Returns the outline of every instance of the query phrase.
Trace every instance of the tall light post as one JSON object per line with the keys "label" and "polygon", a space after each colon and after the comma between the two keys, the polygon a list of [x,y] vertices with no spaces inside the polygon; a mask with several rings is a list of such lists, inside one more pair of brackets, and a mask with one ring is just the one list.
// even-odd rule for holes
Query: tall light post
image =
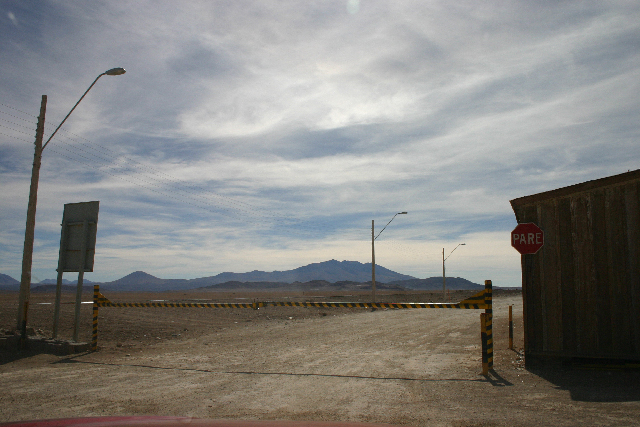
{"label": "tall light post", "polygon": [[372,220],[372,302],[376,303],[376,292],[375,271],[375,247],[374,243],[377,238],[386,228],[393,220],[397,215],[403,215],[408,213],[406,212],[400,212],[395,214],[383,229],[379,232],[377,236],[375,235],[374,228],[374,220]]}
{"label": "tall light post", "polygon": [[443,270],[443,298],[446,302],[446,283],[445,266],[445,262],[451,255],[459,246],[466,245],[466,243],[460,243],[454,248],[446,258],[444,257],[445,251],[443,247],[443,253],[442,251],[443,257],[443,264],[442,262]]}
{"label": "tall light post", "polygon": [[126,72],[124,68],[114,68],[104,72],[97,77],[43,145],[43,138],[47,98],[46,94],[42,96],[41,106],[36,133],[34,157],[28,205],[22,266],[17,322],[17,329],[22,331],[22,339],[26,338],[26,325],[30,294],[32,262],[37,200],[37,195],[41,162],[42,152],[50,141],[77,106],[102,75],[121,75]]}

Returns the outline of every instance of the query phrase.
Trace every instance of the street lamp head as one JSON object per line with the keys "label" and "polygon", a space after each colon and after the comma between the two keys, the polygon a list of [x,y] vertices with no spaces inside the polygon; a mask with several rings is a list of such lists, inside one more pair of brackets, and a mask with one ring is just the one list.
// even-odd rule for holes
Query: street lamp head
{"label": "street lamp head", "polygon": [[466,245],[466,243],[462,243],[459,245]]}
{"label": "street lamp head", "polygon": [[409,212],[400,212],[397,214],[406,214]]}
{"label": "street lamp head", "polygon": [[108,70],[103,74],[110,75],[121,75],[126,73],[126,70],[123,68],[119,67],[117,68],[113,68],[109,70]]}

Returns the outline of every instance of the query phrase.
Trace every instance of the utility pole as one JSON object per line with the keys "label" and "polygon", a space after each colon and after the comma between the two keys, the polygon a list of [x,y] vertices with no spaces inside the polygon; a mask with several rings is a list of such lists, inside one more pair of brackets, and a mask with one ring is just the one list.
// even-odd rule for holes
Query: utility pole
{"label": "utility pole", "polygon": [[375,247],[374,240],[375,242],[374,231],[374,220],[372,220],[372,302],[375,303],[376,301],[376,292],[375,271]]}
{"label": "utility pole", "polygon": [[446,283],[445,266],[445,262],[451,255],[459,246],[466,245],[466,243],[460,243],[453,249],[449,255],[445,258],[445,251],[444,247],[442,252],[443,258],[442,264],[443,274],[443,299],[446,303]]}
{"label": "utility pole", "polygon": [[47,95],[42,95],[41,105],[36,132],[35,147],[27,215],[23,255],[22,272],[20,286],[19,302],[17,324],[17,330],[21,330],[22,339],[26,339],[26,332],[27,316],[30,296],[31,276],[36,214],[37,196],[43,146],[44,127],[47,101]]}
{"label": "utility pole", "polygon": [[443,302],[446,302],[446,284],[445,265],[445,250],[443,247],[442,253],[443,263],[442,261],[443,280]]}
{"label": "utility pole", "polygon": [[38,121],[36,136],[34,157],[28,207],[25,236],[22,271],[19,300],[17,324],[17,329],[22,331],[22,338],[26,340],[26,327],[30,293],[32,260],[36,213],[37,195],[42,153],[53,137],[90,90],[103,75],[121,75],[127,73],[124,68],[118,67],[106,71],[98,76],[84,93],[71,110],[50,136],[47,141],[43,144],[44,127],[47,97],[46,95],[42,95],[41,109]]}
{"label": "utility pole", "polygon": [[380,232],[377,236],[375,236],[374,225],[374,220],[372,220],[372,302],[376,303],[376,294],[375,271],[375,241],[379,236],[393,220],[397,215],[406,215],[407,211],[403,212],[396,213]]}

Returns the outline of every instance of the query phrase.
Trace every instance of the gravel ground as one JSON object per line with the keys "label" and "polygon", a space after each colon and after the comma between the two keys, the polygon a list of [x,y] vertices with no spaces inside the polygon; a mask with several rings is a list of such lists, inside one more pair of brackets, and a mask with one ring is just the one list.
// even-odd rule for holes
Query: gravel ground
{"label": "gravel ground", "polygon": [[[104,308],[100,310],[99,352],[60,356],[22,351],[0,351],[0,421],[107,415],[157,415],[270,420],[355,421],[421,426],[627,426],[640,424],[640,373],[636,371],[591,370],[575,368],[526,370],[522,358],[522,300],[519,292],[496,292],[494,296],[494,370],[486,377],[481,374],[479,310],[427,309],[385,310],[277,307],[267,307],[256,311],[249,309]],[[253,295],[184,292],[156,294],[122,294],[106,295],[114,301],[146,301],[150,300],[250,302],[254,300],[355,300],[367,298],[359,295]],[[44,336],[50,335],[53,295],[32,293],[28,324]],[[0,329],[13,329],[17,310],[17,293],[0,293]],[[379,295],[378,301],[401,302],[439,302],[440,294],[416,293]],[[63,304],[61,338],[71,337],[73,304]],[[90,340],[91,307],[88,303],[82,307],[81,340]],[[515,350],[507,349],[508,306],[513,305],[515,325]],[[470,293],[451,292],[452,301],[461,300]],[[73,295],[65,295],[65,303],[73,300]]]}

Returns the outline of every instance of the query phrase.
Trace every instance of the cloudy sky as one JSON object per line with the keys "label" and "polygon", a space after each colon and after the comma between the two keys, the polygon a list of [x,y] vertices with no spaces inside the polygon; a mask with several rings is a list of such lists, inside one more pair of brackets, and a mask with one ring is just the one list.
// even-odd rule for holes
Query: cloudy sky
{"label": "cloudy sky", "polygon": [[520,286],[520,255],[509,245],[509,234],[516,222],[508,200],[640,168],[640,4],[636,1],[451,1],[447,0],[195,1],[42,1],[8,0],[0,2],[0,271],[19,280],[36,122],[42,94],[48,96],[45,138],[49,136],[97,76],[112,67],[125,67],[126,75],[102,76],[44,151],[40,180],[33,268],[34,280],[55,279],[63,204],[96,200],[101,202],[94,273],[85,274],[87,280],[109,282],[138,269],[162,278],[192,278],[232,272],[285,270],[331,259],[371,262],[371,220],[377,234],[397,212],[409,212],[396,218],[376,241],[376,264],[420,278],[442,275],[442,257],[463,242],[446,262],[448,275],[503,286]]}

